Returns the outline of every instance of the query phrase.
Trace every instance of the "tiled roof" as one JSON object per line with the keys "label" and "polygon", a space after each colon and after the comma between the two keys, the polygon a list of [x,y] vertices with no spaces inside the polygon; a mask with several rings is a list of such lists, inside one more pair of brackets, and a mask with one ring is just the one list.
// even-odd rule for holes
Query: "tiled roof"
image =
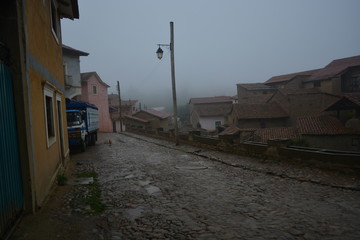
{"label": "tiled roof", "polygon": [[307,117],[301,117],[297,119],[297,126],[299,130],[299,133],[303,135],[337,135],[356,134],[356,131],[344,127],[342,123],[337,119],[335,117],[329,116],[309,116]]}
{"label": "tiled roof", "polygon": [[222,103],[231,102],[235,99],[233,97],[229,96],[217,96],[215,97],[211,97],[195,98],[191,98],[189,102],[189,104],[199,104],[216,103]]}
{"label": "tiled roof", "polygon": [[265,84],[276,83],[282,82],[289,81],[295,77],[298,76],[310,76],[317,72],[318,71],[322,69],[313,69],[315,70],[311,70],[300,72],[288,74],[276,76],[274,76],[269,79],[265,82]]}
{"label": "tiled roof", "polygon": [[283,118],[288,117],[288,114],[280,105],[275,102],[270,102],[272,103],[252,104],[235,104],[233,107],[234,114],[236,115],[238,119],[264,119],[279,118]]}
{"label": "tiled roof", "polygon": [[278,127],[276,128],[259,128],[254,132],[254,136],[255,140],[261,142],[265,143],[269,140],[276,139],[296,139],[301,137],[295,127]]}
{"label": "tiled roof", "polygon": [[79,56],[87,56],[90,54],[86,52],[85,52],[75,49],[63,44],[62,46],[62,50],[64,54],[74,55]]}
{"label": "tiled roof", "polygon": [[139,118],[134,116],[126,115],[124,117],[129,119],[144,123],[149,123],[149,121],[148,120]]}
{"label": "tiled roof", "polygon": [[234,126],[230,126],[226,128],[225,127],[225,131],[224,129],[221,133],[218,134],[221,135],[234,135],[239,133],[240,131],[240,129],[238,127]]}
{"label": "tiled roof", "polygon": [[254,96],[247,97],[243,97],[239,99],[238,100],[239,103],[252,104],[257,104],[269,102],[267,101],[272,97],[274,93],[272,94],[261,94]]}
{"label": "tiled roof", "polygon": [[360,108],[360,93],[353,93],[351,94],[345,94],[344,96],[337,100],[333,103],[328,106],[324,111],[344,110],[347,110]]}
{"label": "tiled roof", "polygon": [[325,79],[333,77],[347,69],[347,68],[356,66],[360,66],[360,54],[359,56],[355,56],[346,58],[338,59],[333,61],[322,69],[312,75],[309,79],[305,81],[313,81]]}
{"label": "tiled roof", "polygon": [[95,76],[101,84],[102,84],[107,87],[111,87],[108,85],[103,81],[102,80],[98,74],[94,71],[95,72],[91,72],[81,73],[81,81],[83,82],[87,82],[90,78],[91,76]]}
{"label": "tiled roof", "polygon": [[171,116],[170,114],[161,112],[153,109],[145,109],[147,110],[142,110],[139,112],[145,112],[156,117],[163,119],[165,119]]}
{"label": "tiled roof", "polygon": [[237,84],[237,86],[240,86],[246,89],[251,91],[251,90],[255,91],[253,90],[276,90],[273,87],[266,85],[262,83],[251,83],[249,84]]}
{"label": "tiled roof", "polygon": [[198,115],[202,117],[217,116],[224,116],[230,112],[232,107],[232,104],[213,104],[209,105],[196,105],[193,110],[193,111],[197,112]]}
{"label": "tiled roof", "polygon": [[358,106],[360,106],[360,93],[353,93],[351,94],[345,94],[345,98],[346,98]]}

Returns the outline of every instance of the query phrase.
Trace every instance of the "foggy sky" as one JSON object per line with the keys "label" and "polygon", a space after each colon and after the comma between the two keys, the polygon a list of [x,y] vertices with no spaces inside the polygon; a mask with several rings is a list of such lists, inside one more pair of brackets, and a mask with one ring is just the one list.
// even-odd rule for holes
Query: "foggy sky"
{"label": "foggy sky", "polygon": [[79,0],[80,20],[62,20],[62,33],[63,43],[74,48],[90,53],[88,57],[81,57],[81,72],[96,71],[105,83],[110,84],[109,93],[116,93],[116,81],[120,82],[122,99],[137,99],[148,106],[159,106],[166,105],[172,101],[171,94],[170,56],[169,49],[163,48],[165,57],[160,61],[156,58],[157,43],[170,43],[170,21],[174,21],[175,37],[175,61],[178,104],[186,103],[191,97],[201,97],[227,95],[236,95],[236,84],[262,82],[273,76],[321,68],[335,59],[360,55],[360,0],[245,0],[133,0]]}

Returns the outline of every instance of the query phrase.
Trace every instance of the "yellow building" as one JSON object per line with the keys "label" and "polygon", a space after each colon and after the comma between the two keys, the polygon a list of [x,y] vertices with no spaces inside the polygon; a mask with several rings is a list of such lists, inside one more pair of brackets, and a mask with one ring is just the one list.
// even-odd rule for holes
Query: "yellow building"
{"label": "yellow building", "polygon": [[5,130],[0,132],[0,171],[1,197],[0,238],[6,234],[6,229],[10,228],[13,221],[24,211],[32,212],[42,205],[49,193],[51,187],[60,171],[65,165],[69,155],[66,126],[64,74],[63,69],[61,29],[60,18],[79,18],[78,4],[76,0],[47,0],[33,1],[15,0],[3,2],[0,11],[0,81],[6,83],[0,87],[1,101],[0,128]]}

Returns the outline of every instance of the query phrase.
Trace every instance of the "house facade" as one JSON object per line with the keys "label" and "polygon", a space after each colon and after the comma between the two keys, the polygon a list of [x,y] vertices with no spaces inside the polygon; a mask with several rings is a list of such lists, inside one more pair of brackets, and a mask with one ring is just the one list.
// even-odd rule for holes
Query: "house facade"
{"label": "house facade", "polygon": [[317,88],[324,92],[333,94],[342,95],[346,93],[360,93],[360,56],[354,56],[350,57],[341,59],[337,59],[333,61],[326,66],[315,73],[308,79],[304,80],[303,84],[304,88]]}
{"label": "house facade", "polygon": [[169,131],[170,129],[171,114],[161,112],[153,109],[147,109],[145,110],[141,110],[137,112],[130,117],[131,118],[127,117],[126,125],[128,126],[132,124],[134,124],[134,122],[141,122],[142,126],[147,127],[145,128],[161,131]]}
{"label": "house facade", "polygon": [[65,98],[72,99],[77,96],[80,95],[82,90],[80,72],[80,56],[87,56],[90,54],[70,47],[63,44],[62,46],[63,60],[63,64],[65,79]]}
{"label": "house facade", "polygon": [[87,102],[93,104],[98,107],[99,113],[99,131],[106,132],[112,132],[113,130],[109,109],[108,95],[107,90],[110,86],[103,82],[99,75],[95,72],[88,72],[86,73],[81,73],[81,77],[82,95],[78,96],[76,100]]}
{"label": "house facade", "polygon": [[58,1],[54,0],[34,1],[19,1],[5,1],[0,8],[0,49],[1,53],[0,68],[1,87],[0,85],[1,96],[7,96],[0,101],[1,117],[0,150],[0,194],[5,202],[1,202],[0,231],[0,238],[7,234],[7,231],[16,220],[22,211],[32,212],[42,206],[49,193],[58,173],[63,169],[69,156],[69,150],[67,138],[65,106],[65,87],[62,56],[60,18],[68,18],[73,19],[79,17],[77,0],[70,0]]}
{"label": "house facade", "polygon": [[226,116],[230,111],[233,104],[236,100],[234,97],[228,96],[218,96],[216,97],[190,98],[189,102],[190,120],[191,126],[196,129],[204,129],[209,131],[213,131],[219,126],[225,124]]}
{"label": "house facade", "polygon": [[262,83],[250,83],[248,84],[237,84],[237,94],[238,102],[239,104],[243,103],[250,104],[265,103],[273,94],[276,90],[277,89],[273,87]]}

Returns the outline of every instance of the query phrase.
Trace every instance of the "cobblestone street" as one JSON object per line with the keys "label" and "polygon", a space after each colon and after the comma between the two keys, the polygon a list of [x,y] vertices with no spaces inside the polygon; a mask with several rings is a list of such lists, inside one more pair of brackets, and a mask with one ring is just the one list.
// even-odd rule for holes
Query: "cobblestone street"
{"label": "cobblestone street", "polygon": [[[106,210],[100,214],[88,214],[82,208],[71,203],[81,198],[83,187],[75,187],[63,196],[53,195],[47,207],[33,217],[25,219],[15,233],[12,239],[194,239],[355,239],[360,239],[360,178],[351,172],[345,174],[338,171],[324,170],[296,162],[284,162],[256,159],[228,154],[182,145],[175,147],[174,143],[127,133],[122,134],[101,134],[96,145],[87,149],[85,153],[73,154],[71,158],[72,165],[76,168],[72,175],[83,172],[96,171],[102,192],[102,200],[106,205]],[[57,191],[65,191],[59,186]],[[54,201],[62,203],[53,205]]]}
{"label": "cobblestone street", "polygon": [[[93,159],[88,159],[88,164],[98,173],[103,192],[103,199],[108,207],[103,215],[107,220],[111,230],[106,234],[109,239],[270,239],[360,239],[360,204],[359,179],[347,177],[337,173],[318,170],[307,167],[291,167],[274,162],[262,162],[258,160],[199,149],[188,146],[179,146],[177,151],[173,143],[157,140],[135,135],[104,134],[96,147],[88,150],[92,152]],[[111,145],[104,143],[111,139]]]}

